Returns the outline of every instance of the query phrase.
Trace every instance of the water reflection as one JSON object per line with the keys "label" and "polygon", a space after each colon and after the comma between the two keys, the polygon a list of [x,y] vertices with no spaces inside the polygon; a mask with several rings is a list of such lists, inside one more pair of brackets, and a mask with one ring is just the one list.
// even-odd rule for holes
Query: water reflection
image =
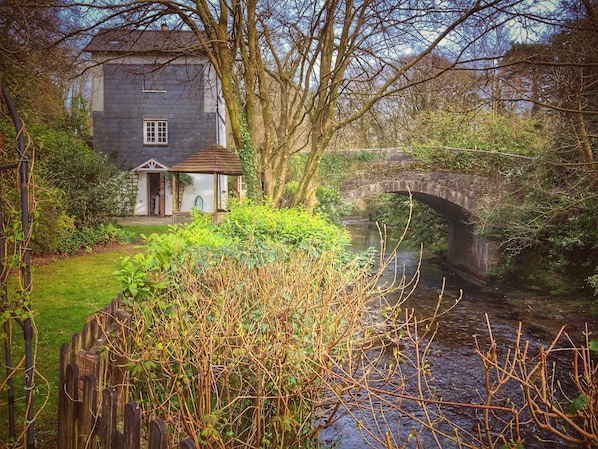
{"label": "water reflection", "polygon": [[[548,296],[506,289],[500,285],[483,288],[467,283],[438,262],[431,254],[424,252],[421,263],[419,249],[401,247],[381,278],[381,282],[390,282],[394,276],[393,269],[404,270],[406,276],[411,277],[419,268],[420,272],[418,286],[411,298],[405,303],[405,307],[412,308],[421,316],[427,316],[433,313],[441,294],[447,306],[453,304],[455,298],[461,297],[460,304],[441,318],[436,336],[427,360],[432,374],[429,379],[438,395],[447,401],[476,404],[483,400],[484,372],[480,359],[475,352],[474,337],[484,346],[489,342],[486,316],[491,324],[492,332],[500,351],[512,347],[519,323],[522,322],[522,339],[529,342],[532,349],[549,344],[564,324],[573,341],[581,342],[586,321],[595,336],[598,329],[596,317],[590,314],[591,302],[573,298],[555,299]],[[364,436],[353,419],[347,417],[321,435],[325,443],[337,442],[340,449],[362,448],[373,441]],[[375,225],[364,223],[348,223],[348,228],[352,236],[354,250],[363,251],[369,247],[380,249],[380,231]],[[410,423],[405,421],[399,413],[387,416],[384,427],[374,417],[362,418],[362,425],[378,426],[382,432],[392,432],[407,447],[417,447],[415,440],[407,443]],[[480,417],[480,412],[473,409],[455,409],[446,411],[448,417],[463,427],[475,433]],[[535,439],[536,429],[532,426],[522,428],[530,432],[526,439],[526,449],[547,447],[547,443]],[[515,384],[512,391],[505,390],[505,399],[518,396],[519,390]],[[391,249],[397,240],[391,235],[386,246]],[[427,445],[421,447],[432,447],[433,441],[428,434]],[[445,442],[442,447],[457,447],[453,443]],[[550,443],[552,447],[560,447],[555,443]]]}
{"label": "water reflection", "polygon": [[[435,284],[439,288],[444,282],[452,288],[458,290],[460,285],[463,281],[459,278],[449,269],[440,265],[439,260],[434,254],[425,248],[407,244],[403,242],[394,257],[393,264],[402,269],[408,274],[413,274],[419,267],[425,286],[431,286]],[[352,242],[351,248],[356,251],[365,251],[371,248],[379,252],[381,248],[381,239],[385,240],[386,254],[390,253],[398,243],[401,235],[401,229],[387,229],[370,222],[351,221],[345,224],[351,235]]]}
{"label": "water reflection", "polygon": [[[394,265],[410,276],[419,268],[420,272],[419,284],[412,301],[408,305],[424,312],[435,303],[444,284],[444,295],[447,299],[462,296],[460,307],[454,311],[454,316],[446,316],[443,325],[450,326],[454,318],[457,322],[482,320],[481,330],[486,329],[484,314],[489,314],[490,318],[498,324],[502,322],[516,329],[519,320],[525,323],[525,328],[533,334],[539,328],[543,330],[541,336],[549,338],[565,324],[573,332],[583,331],[585,321],[589,321],[594,330],[597,326],[597,318],[591,314],[592,302],[586,299],[572,298],[554,298],[548,295],[519,291],[500,284],[484,287],[472,284],[459,277],[424,248],[420,264],[420,250],[401,246],[394,257]],[[375,224],[354,222],[346,224],[352,236],[352,247],[359,252],[369,248],[380,249],[380,233]],[[390,251],[397,242],[397,235],[389,233],[386,246]],[[394,276],[390,265],[381,279],[388,281]]]}

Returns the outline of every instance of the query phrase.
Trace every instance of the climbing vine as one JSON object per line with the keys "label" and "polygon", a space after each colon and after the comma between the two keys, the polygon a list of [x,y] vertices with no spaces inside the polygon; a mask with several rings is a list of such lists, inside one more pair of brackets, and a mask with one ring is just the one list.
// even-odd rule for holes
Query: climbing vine
{"label": "climbing vine", "polygon": [[[3,81],[0,79],[1,97],[6,108],[2,110],[2,114],[6,113],[6,119],[11,118],[14,128],[14,134],[2,126],[0,130],[0,159],[9,163],[2,164],[3,182],[6,176],[11,180],[2,186],[0,198],[0,228],[1,232],[0,247],[1,270],[0,281],[0,315],[2,323],[0,338],[4,344],[4,364],[7,376],[0,382],[1,390],[7,392],[8,416],[8,436],[15,448],[22,442],[25,447],[33,447],[34,437],[34,407],[33,400],[36,372],[34,363],[37,337],[31,307],[31,277],[30,262],[32,230],[31,222],[35,215],[30,189],[32,182],[33,150],[30,139],[10,94]],[[24,377],[24,413],[19,413],[18,406],[16,378],[20,373]],[[14,323],[18,324],[23,332],[22,347],[13,337]],[[13,294],[9,294],[9,277],[16,278],[17,285]],[[14,144],[7,142],[7,148],[4,144],[5,136],[14,136]],[[17,421],[21,423],[21,431],[18,436]],[[21,360],[13,360],[13,355],[17,356]],[[9,214],[3,213],[6,208]]]}
{"label": "climbing vine", "polygon": [[237,151],[240,158],[244,177],[247,188],[247,197],[250,199],[258,199],[259,197],[258,181],[256,176],[255,157],[255,152],[244,111],[241,107],[237,96],[235,94],[235,98],[239,112],[239,123],[241,131],[241,135],[243,144],[241,148]]}

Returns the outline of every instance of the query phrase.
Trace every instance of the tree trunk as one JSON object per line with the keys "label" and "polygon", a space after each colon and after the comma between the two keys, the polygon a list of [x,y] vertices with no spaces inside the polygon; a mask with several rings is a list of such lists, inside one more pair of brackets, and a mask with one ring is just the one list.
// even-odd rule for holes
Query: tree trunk
{"label": "tree trunk", "polygon": [[[577,142],[576,147],[580,161],[583,165],[582,169],[586,174],[592,186],[598,186],[598,164],[596,164],[592,148],[585,121],[584,115],[581,112],[573,115],[574,128],[576,132],[576,138]],[[597,223],[598,221],[598,208],[597,210]]]}

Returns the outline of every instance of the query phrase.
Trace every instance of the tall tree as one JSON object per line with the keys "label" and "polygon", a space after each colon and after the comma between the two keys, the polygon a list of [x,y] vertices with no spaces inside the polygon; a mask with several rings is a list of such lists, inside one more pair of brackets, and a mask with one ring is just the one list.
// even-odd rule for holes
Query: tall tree
{"label": "tall tree", "polygon": [[20,111],[27,110],[28,123],[39,122],[52,124],[63,118],[65,105],[64,100],[69,78],[75,74],[72,58],[66,45],[56,45],[63,35],[66,23],[61,16],[59,11],[50,1],[14,0],[3,0],[0,4],[0,70],[4,81],[12,93]]}
{"label": "tall tree", "polygon": [[[455,69],[452,61],[434,52],[422,59],[408,71],[404,75],[393,87],[397,93],[382,98],[375,104],[359,119],[345,128],[342,133],[338,133],[334,139],[334,146],[342,148],[409,146],[414,139],[420,138],[422,122],[428,122],[428,114],[439,111],[456,112],[466,112],[478,108],[484,101],[480,95],[482,83],[481,77],[474,70],[461,70]],[[363,102],[368,100],[367,92],[374,90],[375,86],[362,86],[363,94],[340,99],[337,108],[339,117],[348,117],[363,106]]]}
{"label": "tall tree", "polygon": [[556,273],[560,273],[564,283],[576,285],[575,277],[596,281],[598,277],[598,158],[598,89],[598,2],[594,0],[581,0],[573,2],[562,2],[554,13],[565,19],[558,21],[546,21],[545,36],[536,43],[516,42],[502,59],[498,70],[507,89],[503,90],[502,101],[515,103],[520,108],[526,108],[538,121],[548,142],[541,153],[537,153],[533,163],[519,168],[513,186],[518,186],[518,191],[510,194],[511,198],[501,200],[484,225],[500,240],[506,255],[514,256],[532,250],[540,260],[539,279],[548,279]]}
{"label": "tall tree", "polygon": [[[425,0],[411,1],[369,0],[329,0],[318,2],[307,0],[196,0],[138,0],[114,5],[107,3],[80,4],[87,8],[103,8],[110,12],[103,24],[119,19],[121,25],[151,26],[151,21],[172,20],[172,16],[196,33],[203,49],[214,67],[221,81],[234,141],[243,161],[251,193],[256,197],[262,193],[277,203],[283,192],[287,159],[295,152],[305,149],[310,155],[292,204],[310,207],[314,204],[318,165],[324,152],[337,132],[361,117],[382,99],[422,82],[410,79],[409,73],[437,48],[448,61],[447,68],[459,63],[468,48],[506,14],[518,14],[518,8],[529,6],[527,0],[496,0],[460,1],[436,3]],[[339,102],[354,96],[362,98],[356,109],[342,116],[338,114]]]}
{"label": "tall tree", "polygon": [[515,44],[505,56],[502,63],[504,72],[508,74],[511,81],[511,92],[515,93],[511,100],[531,102],[535,112],[544,111],[556,118],[555,122],[561,130],[561,136],[574,151],[575,157],[568,156],[568,162],[579,164],[591,179],[594,184],[598,186],[598,171],[597,152],[595,142],[598,131],[598,2],[594,0],[584,0],[580,3],[564,4],[567,8],[565,12],[569,18],[562,23],[556,32],[550,35],[543,44]]}

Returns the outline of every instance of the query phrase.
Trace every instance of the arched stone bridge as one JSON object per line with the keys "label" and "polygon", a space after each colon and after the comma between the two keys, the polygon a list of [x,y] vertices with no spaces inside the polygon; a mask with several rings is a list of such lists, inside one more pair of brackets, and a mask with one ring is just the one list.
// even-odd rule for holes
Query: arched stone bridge
{"label": "arched stone bridge", "polygon": [[415,161],[407,154],[395,149],[378,150],[381,156],[369,163],[367,169],[355,173],[353,177],[340,185],[341,193],[345,200],[352,202],[371,195],[382,193],[395,193],[405,195],[411,194],[413,198],[428,205],[448,219],[449,227],[447,260],[450,264],[462,273],[481,281],[485,281],[489,270],[496,262],[497,254],[496,245],[475,234],[472,222],[481,210],[490,208],[499,193],[505,190],[504,181],[500,175],[491,177],[441,170],[418,169]]}

